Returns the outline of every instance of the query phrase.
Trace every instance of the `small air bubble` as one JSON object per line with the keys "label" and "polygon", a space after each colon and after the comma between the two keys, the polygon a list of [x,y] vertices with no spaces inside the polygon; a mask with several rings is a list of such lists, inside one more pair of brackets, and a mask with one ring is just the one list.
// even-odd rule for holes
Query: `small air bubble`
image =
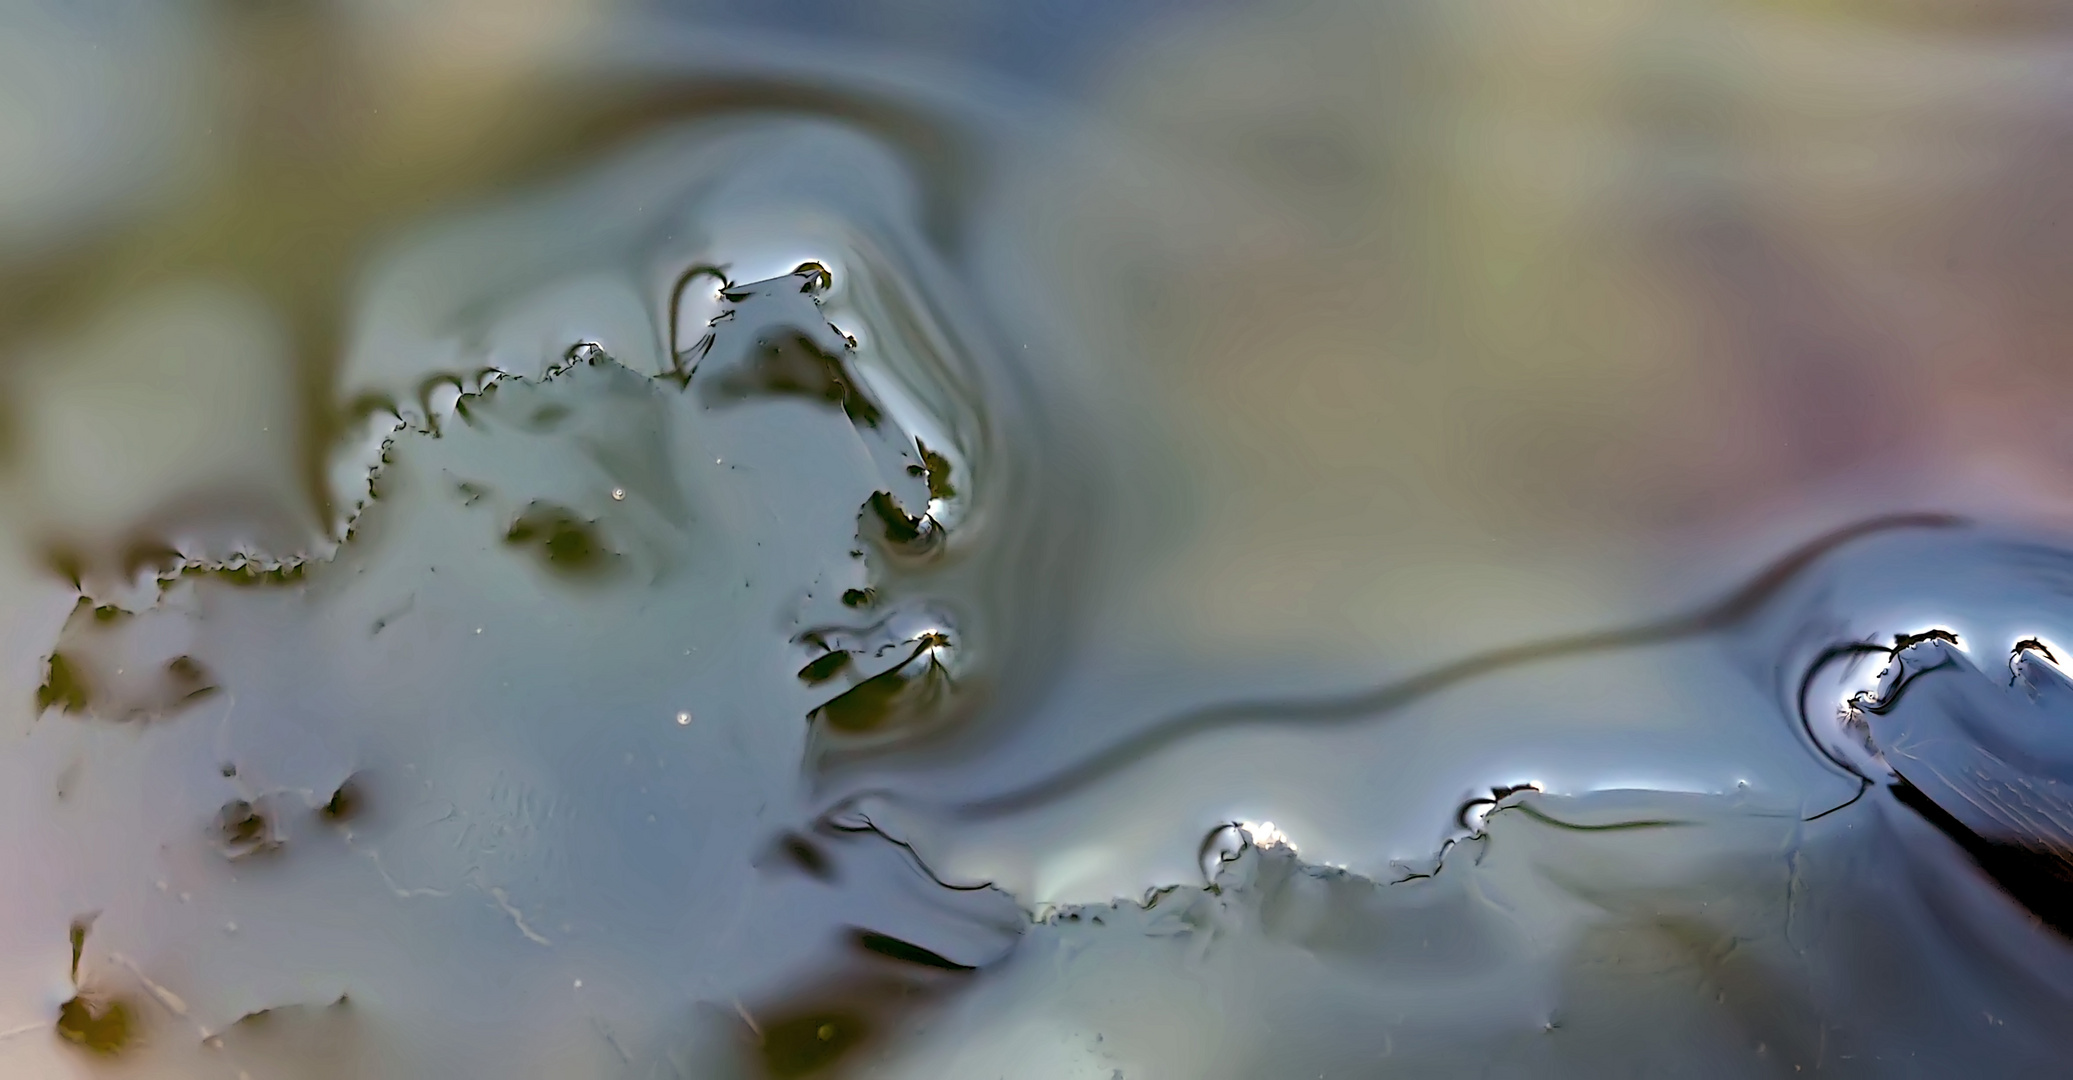
{"label": "small air bubble", "polygon": [[624,501],[626,494],[624,488],[614,488],[611,492],[611,498],[616,501]]}
{"label": "small air bubble", "polygon": [[691,721],[691,714],[688,712],[679,712],[676,716],[676,721],[679,726],[687,726]]}

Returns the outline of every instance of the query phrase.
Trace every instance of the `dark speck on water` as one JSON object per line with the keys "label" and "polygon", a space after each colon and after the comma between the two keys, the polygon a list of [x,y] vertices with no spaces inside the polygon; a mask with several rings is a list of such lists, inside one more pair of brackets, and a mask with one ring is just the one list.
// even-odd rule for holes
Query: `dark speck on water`
{"label": "dark speck on water", "polygon": [[595,574],[609,566],[612,555],[599,537],[596,523],[577,517],[571,510],[549,504],[534,503],[513,521],[505,535],[506,544],[533,552],[550,570],[569,576]]}

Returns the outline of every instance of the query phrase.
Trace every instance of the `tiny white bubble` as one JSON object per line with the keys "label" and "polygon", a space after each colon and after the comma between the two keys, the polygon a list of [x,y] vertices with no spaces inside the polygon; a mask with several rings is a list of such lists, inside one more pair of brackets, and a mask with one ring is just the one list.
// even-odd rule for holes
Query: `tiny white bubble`
{"label": "tiny white bubble", "polygon": [[611,492],[611,497],[616,501],[623,501],[626,495],[624,488],[614,488]]}
{"label": "tiny white bubble", "polygon": [[480,627],[476,627],[474,631],[475,634],[479,635],[484,632],[484,628]]}
{"label": "tiny white bubble", "polygon": [[680,726],[687,725],[691,722],[691,716],[689,712],[679,712],[676,716],[676,721]]}
{"label": "tiny white bubble", "polygon": [[583,985],[583,980],[579,979],[575,979],[573,984],[575,988],[580,989]]}

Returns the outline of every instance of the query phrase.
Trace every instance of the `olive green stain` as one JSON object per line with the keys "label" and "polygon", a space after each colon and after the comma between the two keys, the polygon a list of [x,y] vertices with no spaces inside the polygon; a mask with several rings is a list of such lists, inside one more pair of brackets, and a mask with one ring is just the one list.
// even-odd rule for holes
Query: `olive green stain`
{"label": "olive green stain", "polygon": [[47,660],[45,679],[36,692],[37,712],[42,713],[54,707],[65,713],[79,714],[88,711],[91,699],[90,689],[77,664],[61,652],[55,652]]}
{"label": "olive green stain", "polygon": [[775,1080],[789,1080],[811,1076],[830,1067],[867,1037],[869,1029],[860,1017],[838,1013],[812,1013],[765,1024],[762,1033],[761,1056],[765,1074]]}
{"label": "olive green stain", "polygon": [[508,545],[528,550],[540,558],[549,570],[567,577],[593,576],[607,570],[614,555],[602,541],[595,525],[561,506],[536,502],[528,507],[507,530],[505,540]]}
{"label": "olive green stain", "polygon": [[922,459],[930,498],[934,500],[948,500],[958,494],[951,481],[952,465],[944,455],[929,448],[924,441],[917,439],[916,444]]}

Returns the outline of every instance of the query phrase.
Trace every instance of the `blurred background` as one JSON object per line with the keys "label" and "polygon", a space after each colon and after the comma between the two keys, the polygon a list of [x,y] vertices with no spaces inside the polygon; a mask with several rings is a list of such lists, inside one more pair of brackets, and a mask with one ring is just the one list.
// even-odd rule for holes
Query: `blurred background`
{"label": "blurred background", "polygon": [[1648,0],[1548,7],[1521,3],[676,3],[310,2],[9,5],[4,20],[0,268],[7,534],[36,563],[56,548],[110,550],[185,506],[240,507],[218,544],[294,549],[325,527],[324,461],[340,435],[339,358],[371,251],[427,216],[548,175],[656,123],[729,108],[721,98],[657,103],[621,83],[565,77],[571,56],[604,56],[660,24],[686,43],[680,73],[722,56],[738,69],[895,70],[937,87],[1007,98],[1081,138],[1048,175],[1015,178],[1025,259],[1114,391],[1182,464],[1159,483],[1172,546],[1153,569],[1176,624],[1243,645],[1447,651],[1498,629],[1542,629],[1625,607],[1704,554],[1881,506],[1959,502],[2055,513],[2064,498],[2072,116],[2066,9],[2050,3],[1781,4]]}

